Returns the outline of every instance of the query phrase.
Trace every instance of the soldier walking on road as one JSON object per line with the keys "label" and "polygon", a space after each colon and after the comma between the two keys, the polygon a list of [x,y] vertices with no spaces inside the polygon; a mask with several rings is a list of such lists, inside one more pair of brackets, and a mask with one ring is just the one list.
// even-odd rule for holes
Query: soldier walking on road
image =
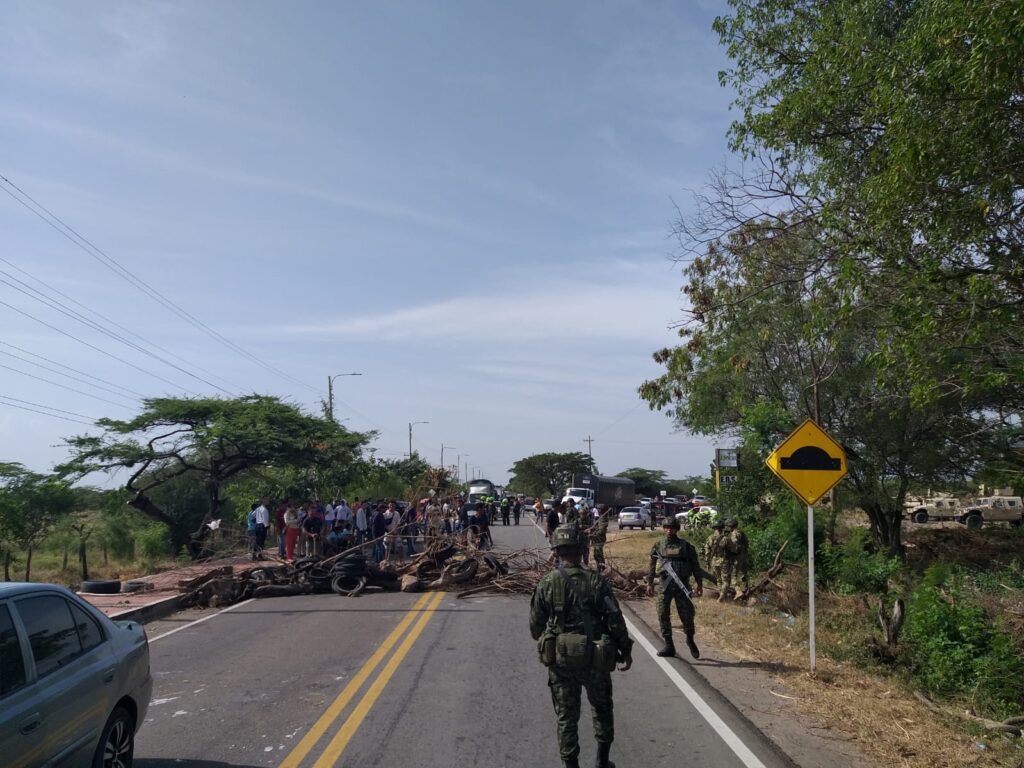
{"label": "soldier walking on road", "polygon": [[[742,591],[749,589],[749,574],[750,564],[748,540],[744,532],[738,528],[738,522],[736,518],[729,518],[726,522],[726,528],[728,529],[729,547],[734,559],[733,574],[737,580],[737,584],[742,586]],[[737,587],[736,597],[740,597],[741,591]]]}
{"label": "soldier walking on road", "polygon": [[599,572],[605,564],[604,547],[606,543],[610,514],[608,507],[604,503],[597,505],[598,516],[590,530],[590,538],[593,548],[593,560]]}
{"label": "soldier walking on road", "polygon": [[[693,658],[700,658],[700,652],[694,640],[695,628],[694,622],[695,610],[691,595],[700,597],[703,593],[702,572],[695,548],[687,541],[678,537],[680,523],[670,515],[663,523],[664,538],[655,543],[651,550],[647,581],[647,596],[655,594],[655,577],[659,577],[656,605],[661,634],[665,644],[658,652],[658,656],[675,656],[675,650],[671,624],[671,607],[674,602],[685,632],[687,644]],[[687,595],[689,579],[692,575],[697,585],[691,594]],[[673,570],[680,583],[669,574],[668,567]]]}
{"label": "soldier walking on road", "polygon": [[592,709],[593,727],[598,749],[595,767],[600,768],[615,768],[609,758],[614,732],[611,671],[621,662],[621,671],[627,671],[632,665],[631,652],[633,641],[629,638],[621,611],[608,581],[598,574],[581,567],[581,557],[587,541],[576,525],[564,525],[557,528],[552,537],[552,547],[562,565],[541,579],[531,599],[530,633],[538,643],[538,652],[549,673],[549,685],[557,721],[559,752],[565,768],[579,768],[578,722],[581,708],[581,692],[584,687]]}

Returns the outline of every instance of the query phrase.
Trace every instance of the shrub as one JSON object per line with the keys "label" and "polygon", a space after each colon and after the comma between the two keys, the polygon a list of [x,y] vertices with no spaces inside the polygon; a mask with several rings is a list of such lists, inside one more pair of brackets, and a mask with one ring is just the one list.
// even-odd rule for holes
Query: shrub
{"label": "shrub", "polygon": [[833,545],[825,541],[818,552],[818,581],[845,595],[860,592],[877,593],[886,593],[889,579],[899,571],[901,566],[900,560],[882,552],[875,552],[867,529],[853,529],[845,542]]}
{"label": "shrub", "polygon": [[[785,562],[796,563],[806,560],[807,550],[807,531],[806,508],[792,500],[788,499],[775,507],[775,514],[767,524],[759,527],[749,526],[745,528],[747,534],[753,570],[764,570],[771,566],[776,553],[786,540],[791,540],[785,554]],[[816,542],[820,542],[823,528],[820,522],[815,519],[815,532]]]}
{"label": "shrub", "polygon": [[139,555],[144,561],[151,562],[168,557],[171,549],[169,531],[166,525],[162,523],[151,523],[137,532],[136,539],[140,551]]}
{"label": "shrub", "polygon": [[915,681],[931,694],[945,696],[970,695],[979,714],[999,719],[1018,714],[1024,707],[1024,688],[1019,684],[1024,677],[1024,660],[1008,634],[990,623],[983,609],[958,587],[958,578],[944,590],[934,583],[938,572],[926,573],[926,581],[914,590],[907,612],[906,651],[910,671]]}

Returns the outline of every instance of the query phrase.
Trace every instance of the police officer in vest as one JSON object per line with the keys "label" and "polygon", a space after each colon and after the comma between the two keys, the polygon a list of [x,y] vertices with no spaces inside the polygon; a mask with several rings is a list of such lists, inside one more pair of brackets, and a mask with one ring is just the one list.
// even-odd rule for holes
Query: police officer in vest
{"label": "police officer in vest", "polygon": [[[656,607],[661,633],[665,644],[658,652],[658,656],[675,656],[675,649],[671,626],[671,609],[674,602],[684,628],[688,648],[694,658],[700,658],[700,652],[694,640],[695,628],[694,624],[695,608],[691,598],[703,595],[702,579],[703,575],[695,548],[687,541],[678,537],[680,522],[670,514],[663,523],[664,538],[657,541],[651,551],[647,579],[648,583],[647,592],[648,596],[655,594],[655,581],[658,576]],[[691,576],[695,579],[696,585],[692,592],[687,585]]]}
{"label": "police officer in vest", "polygon": [[627,671],[632,665],[631,652],[633,641],[629,638],[621,611],[608,581],[602,576],[581,566],[583,551],[587,545],[585,534],[575,525],[561,525],[552,535],[552,549],[556,552],[560,566],[543,577],[536,588],[531,601],[530,624],[531,635],[538,641],[538,652],[549,673],[549,684],[556,716],[560,756],[566,768],[579,768],[578,722],[581,708],[581,690],[585,687],[593,712],[593,728],[597,743],[596,768],[615,768],[609,757],[614,734],[611,672],[619,662],[621,671]]}

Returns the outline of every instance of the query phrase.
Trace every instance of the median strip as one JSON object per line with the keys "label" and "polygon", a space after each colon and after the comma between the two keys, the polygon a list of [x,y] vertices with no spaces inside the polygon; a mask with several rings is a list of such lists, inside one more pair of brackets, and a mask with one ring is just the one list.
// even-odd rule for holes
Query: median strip
{"label": "median strip", "polygon": [[417,600],[401,621],[326,710],[306,734],[280,764],[279,768],[297,768],[331,725],[340,715],[365,682],[416,618],[418,612],[431,598],[431,594],[425,594]]}
{"label": "median strip", "polygon": [[444,592],[439,592],[434,595],[428,608],[423,612],[415,626],[402,643],[400,647],[390,659],[362,699],[353,710],[349,717],[316,762],[313,768],[334,768],[352,737],[370,711],[376,701],[421,634],[444,597]]}

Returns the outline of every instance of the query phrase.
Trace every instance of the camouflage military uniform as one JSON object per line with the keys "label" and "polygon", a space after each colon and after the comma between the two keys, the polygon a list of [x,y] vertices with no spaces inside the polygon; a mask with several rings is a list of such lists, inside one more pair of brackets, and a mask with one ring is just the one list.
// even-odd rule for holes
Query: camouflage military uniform
{"label": "camouflage military uniform", "polygon": [[600,566],[605,564],[604,547],[607,540],[607,534],[610,516],[611,512],[605,508],[599,515],[592,527],[590,533],[590,541],[593,547],[593,556],[595,564]]}
{"label": "camouflage military uniform", "polygon": [[738,529],[733,522],[733,529],[729,535],[729,546],[733,560],[733,571],[731,575],[737,577],[737,583],[742,585],[745,591],[749,586],[749,573],[750,565],[748,540],[744,532]]}
{"label": "camouflage military uniform", "polygon": [[717,584],[721,585],[723,576],[723,553],[722,542],[723,532],[719,529],[713,529],[704,544],[703,555],[704,560],[714,577]]}
{"label": "camouflage military uniform", "polygon": [[[608,581],[597,573],[574,566],[566,566],[562,570],[549,573],[538,584],[531,600],[530,631],[535,640],[547,633],[556,635],[563,631],[582,634],[585,630],[583,611],[589,611],[594,636],[608,635],[615,641],[620,661],[630,656],[633,642],[628,636],[625,623]],[[585,687],[592,711],[594,735],[599,745],[610,745],[614,738],[612,684],[610,672],[593,669],[569,670],[553,664],[548,667],[550,688],[557,721],[558,740],[561,759],[568,764],[575,764],[579,754],[578,727],[581,705],[581,690]],[[565,589],[563,573],[572,580],[572,592]],[[561,623],[555,606],[560,602],[564,605]]]}
{"label": "camouflage military uniform", "polygon": [[565,524],[579,525],[580,519],[580,514],[574,503],[566,504],[565,513]]}
{"label": "camouflage military uniform", "polygon": [[665,564],[670,564],[678,577],[685,584],[693,577],[698,588],[702,588],[702,574],[696,550],[689,542],[678,537],[673,529],[656,543],[651,550],[647,579],[649,584],[655,585],[655,577],[659,576],[657,587],[656,606],[661,634],[667,649],[674,648],[671,625],[671,609],[673,602],[688,639],[691,643],[695,630],[694,620],[695,610],[692,602],[663,568]]}

